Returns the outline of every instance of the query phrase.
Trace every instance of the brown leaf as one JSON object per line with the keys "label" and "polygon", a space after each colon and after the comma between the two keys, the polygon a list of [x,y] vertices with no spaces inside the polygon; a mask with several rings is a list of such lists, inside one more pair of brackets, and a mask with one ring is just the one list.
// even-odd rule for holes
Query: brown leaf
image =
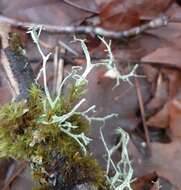
{"label": "brown leaf", "polygon": [[150,168],[151,170],[155,170],[159,176],[161,176],[167,179],[175,186],[179,189],[180,189],[181,185],[181,179],[180,181],[181,172],[180,168],[181,162],[180,158],[181,156],[181,151],[180,147],[181,145],[181,141],[179,138],[178,140],[174,140],[172,143],[166,144],[156,143],[152,143],[152,150],[153,154],[152,157],[149,162],[151,163]]}
{"label": "brown leaf", "polygon": [[[138,190],[144,190],[142,189],[152,190],[151,187],[157,187],[159,181],[159,185],[165,190],[178,190],[176,186],[180,187],[177,180],[179,178],[180,172],[179,163],[177,163],[181,161],[179,159],[180,149],[179,152],[178,156],[176,159],[176,163],[173,163],[175,168],[177,166],[176,174],[172,168],[172,162],[174,162],[174,157],[176,154],[176,149],[180,147],[179,146],[176,142],[167,144],[157,143],[151,143],[152,154],[153,155],[149,157],[144,155],[144,147],[142,143],[143,142],[138,139],[136,141],[135,137],[133,141],[130,140],[129,147],[128,146],[129,154],[131,157],[132,162],[132,166],[134,170],[134,173],[138,180],[139,181],[136,180],[134,184],[138,187]],[[154,180],[154,176],[155,172],[158,177],[158,181],[156,177]],[[171,172],[169,175],[169,168],[171,168]],[[165,175],[161,175],[166,171]],[[151,180],[152,175],[153,176],[153,180]],[[170,175],[172,177],[167,177]],[[165,169],[168,168],[168,170]],[[171,180],[174,179],[173,181]]]}
{"label": "brown leaf", "polygon": [[86,0],[88,1],[82,0],[64,0],[64,2],[68,3],[68,4],[73,6],[79,9],[81,9],[85,11],[87,11],[93,13],[98,13],[98,8],[94,0]]}
{"label": "brown leaf", "polygon": [[170,121],[169,126],[170,124],[170,129],[172,133],[175,137],[181,137],[181,125],[180,127],[181,121],[181,100],[178,100],[176,99],[172,101],[170,106],[169,113],[170,111],[169,117],[170,115]]}
{"label": "brown leaf", "polygon": [[130,4],[130,1],[128,0],[112,0],[112,1],[102,8],[101,12],[100,10],[101,26],[102,26],[108,29],[119,30],[124,30],[139,24],[139,16],[136,10],[131,5],[135,3]]}
{"label": "brown leaf", "polygon": [[181,93],[181,85],[180,87],[181,81],[181,75],[180,71],[171,69],[162,69],[162,71],[165,75],[165,78],[168,78],[169,82],[169,94],[170,98],[179,97],[180,97]]}
{"label": "brown leaf", "polygon": [[[163,143],[156,143],[158,142],[151,143],[152,156],[150,157],[145,157],[145,155],[141,154],[140,155],[140,150],[138,150],[132,142],[129,147],[129,152],[132,157],[133,162],[132,163],[136,176],[141,176],[146,175],[153,172],[156,172],[159,177],[160,185],[163,187],[160,189],[169,190],[179,190],[181,186],[180,175],[181,175],[181,171],[179,166],[181,165],[181,159],[180,161],[181,154],[181,150],[180,148],[181,144],[181,140],[180,138],[176,138],[170,143],[165,144]],[[142,184],[144,183],[139,183]],[[144,189],[139,189],[142,190]]]}
{"label": "brown leaf", "polygon": [[159,14],[164,12],[171,4],[174,1],[172,0],[158,0],[154,1],[150,0],[138,0],[134,3],[136,3],[136,7],[140,15],[140,19],[141,17],[144,18],[158,16]]}
{"label": "brown leaf", "polygon": [[151,63],[156,65],[160,64],[164,66],[168,66],[177,68],[181,69],[181,61],[180,63],[181,57],[181,50],[175,47],[171,47],[165,47],[156,49],[155,51],[145,56],[140,60],[146,62],[151,62]]}
{"label": "brown leaf", "polygon": [[154,172],[149,174],[148,174],[144,176],[137,178],[131,185],[131,186],[133,189],[134,190],[141,190],[146,189],[150,190],[153,186],[155,181],[156,182],[158,178],[158,177],[156,173]]}
{"label": "brown leaf", "polygon": [[163,107],[164,108],[160,110],[162,111],[157,112],[155,115],[150,118],[149,119],[146,123],[148,126],[162,128],[168,128],[169,126],[169,105],[168,103]]}
{"label": "brown leaf", "polygon": [[12,159],[2,159],[1,157],[0,162],[0,169],[1,167],[0,172],[0,188],[1,190],[4,185],[5,180],[7,176],[8,170],[12,165],[13,161]]}
{"label": "brown leaf", "polygon": [[[27,167],[28,163],[25,161],[22,161],[18,162],[14,162],[13,165],[15,166],[9,169],[12,169],[13,168],[13,170],[9,172],[12,175],[7,175],[6,178],[4,186],[2,190],[10,190],[11,185],[22,175]],[[13,185],[11,189],[15,189],[15,186]]]}
{"label": "brown leaf", "polygon": [[101,8],[101,7],[105,6],[105,4],[110,2],[112,0],[95,0],[96,4]]}
{"label": "brown leaf", "polygon": [[[63,26],[64,25],[79,24],[87,17],[91,16],[93,13],[89,12],[86,10],[81,9],[66,3],[62,1],[56,0],[50,1],[52,0],[35,0],[31,1],[21,0],[18,0],[14,1],[6,1],[6,4],[4,5],[4,9],[2,12],[4,15],[20,19],[26,21],[31,21],[36,23],[45,24],[51,24]],[[89,5],[91,5],[92,6],[91,2],[93,3],[93,1],[90,1]],[[88,3],[86,3],[86,7],[88,6]]]}
{"label": "brown leaf", "polygon": [[[152,110],[152,112],[155,111],[159,110],[160,108],[164,106],[164,105],[168,99],[169,92],[168,91],[169,85],[168,80],[164,80],[164,76],[163,73],[160,72],[158,78],[156,86],[156,90],[155,91],[154,96],[151,100],[146,106],[147,111]],[[149,73],[151,74],[154,72]],[[152,71],[151,69],[150,71]],[[154,82],[153,80],[152,82]]]}
{"label": "brown leaf", "polygon": [[101,24],[102,26],[107,28],[109,29],[120,30],[127,29],[134,26],[138,25],[140,23],[140,19],[150,17],[156,16],[166,9],[170,5],[173,0],[159,0],[155,1],[149,0],[138,0],[134,1],[130,0],[112,0],[103,7],[100,12]]}
{"label": "brown leaf", "polygon": [[181,21],[181,8],[177,3],[173,3],[169,8],[166,13],[171,19],[171,21],[174,21],[172,22],[177,21],[177,22]]}
{"label": "brown leaf", "polygon": [[[164,73],[166,80],[168,80],[167,90],[168,92],[167,96],[169,96],[166,98],[170,100],[166,102],[164,101],[163,100],[162,106],[164,102],[165,102],[165,104],[162,109],[150,118],[149,119],[147,122],[148,125],[151,126],[162,128],[168,128],[169,126],[171,133],[172,131],[172,135],[177,137],[181,137],[181,130],[180,126],[181,118],[181,85],[180,87],[181,80],[181,76],[179,71],[175,71],[167,69],[163,69],[162,72],[163,73]],[[158,100],[157,104],[159,105],[163,99],[163,96],[158,95],[156,94],[154,99],[150,102]],[[161,85],[161,88],[163,88],[163,85]]]}
{"label": "brown leaf", "polygon": [[181,48],[180,41],[181,41],[180,36],[181,27],[181,23],[179,23],[169,22],[167,26],[159,28],[158,28],[155,30],[150,30],[145,33],[147,33],[152,35],[153,36],[157,37],[158,40],[159,38],[165,41],[166,43],[167,41],[167,45],[174,46],[178,48]]}
{"label": "brown leaf", "polygon": [[35,183],[36,182],[32,181],[30,169],[28,166],[20,175],[16,177],[16,178],[11,185],[11,186],[10,190],[31,190],[36,187]]}

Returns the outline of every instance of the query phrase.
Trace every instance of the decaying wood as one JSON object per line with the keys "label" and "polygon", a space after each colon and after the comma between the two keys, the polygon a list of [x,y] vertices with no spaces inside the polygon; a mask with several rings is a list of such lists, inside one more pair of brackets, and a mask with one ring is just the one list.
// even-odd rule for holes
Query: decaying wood
{"label": "decaying wood", "polygon": [[[17,85],[18,91],[16,98],[16,101],[23,99],[26,99],[28,96],[28,91],[34,81],[34,77],[32,69],[29,62],[28,61],[27,57],[23,55],[18,55],[9,48],[5,48],[4,50],[6,55],[9,62],[8,68],[9,70],[7,74],[9,74],[9,72],[11,72],[11,76],[9,76],[9,81],[16,81]],[[7,66],[6,64],[5,67]]]}
{"label": "decaying wood", "polygon": [[34,81],[34,77],[32,69],[25,54],[22,48],[22,53],[13,51],[9,45],[10,41],[13,43],[17,43],[17,41],[13,42],[13,38],[10,38],[9,34],[10,32],[10,27],[7,25],[0,23],[0,28],[1,46],[2,46],[1,53],[1,62],[2,64],[8,80],[13,97],[13,99],[19,100],[22,99],[26,99],[28,95],[28,90],[31,86]]}

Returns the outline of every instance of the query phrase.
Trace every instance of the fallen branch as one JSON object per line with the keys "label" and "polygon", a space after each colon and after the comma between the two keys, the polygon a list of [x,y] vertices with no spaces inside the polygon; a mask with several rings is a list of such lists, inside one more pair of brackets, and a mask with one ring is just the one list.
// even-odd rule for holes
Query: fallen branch
{"label": "fallen branch", "polygon": [[31,26],[42,25],[43,28],[41,29],[43,30],[50,33],[55,33],[74,34],[87,34],[93,36],[101,36],[108,37],[114,39],[122,39],[138,35],[149,29],[152,29],[167,25],[168,21],[168,19],[167,17],[163,15],[159,17],[154,19],[147,23],[137,27],[134,27],[128,30],[118,32],[111,30],[107,30],[103,28],[99,27],[89,26],[63,26],[53,25],[41,24],[30,22],[23,22],[0,15],[0,22],[3,22],[9,24],[14,27],[17,27],[27,29]]}

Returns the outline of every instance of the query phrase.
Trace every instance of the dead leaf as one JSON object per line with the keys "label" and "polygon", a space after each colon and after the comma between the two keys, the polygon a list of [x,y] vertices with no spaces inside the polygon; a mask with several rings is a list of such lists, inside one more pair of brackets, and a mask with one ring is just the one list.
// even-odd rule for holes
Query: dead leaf
{"label": "dead leaf", "polygon": [[138,178],[133,182],[131,186],[133,189],[134,190],[141,190],[146,189],[150,190],[154,185],[154,182],[156,182],[158,178],[158,174],[157,176],[156,172],[154,172],[149,174],[148,174],[144,176],[142,176]]}
{"label": "dead leaf", "polygon": [[180,125],[181,121],[181,100],[179,99],[175,99],[171,101],[170,101],[167,103],[166,104],[161,111],[160,111],[155,115],[148,120],[147,123],[148,126],[163,128],[168,128],[168,126],[171,132],[171,136],[172,135],[175,137],[181,137],[181,129]]}
{"label": "dead leaf", "polygon": [[1,167],[0,174],[0,188],[1,190],[4,185],[5,180],[7,176],[8,170],[11,166],[13,164],[13,160],[11,159],[0,159],[0,169]]}
{"label": "dead leaf", "polygon": [[170,107],[170,116],[169,114],[170,118],[170,121],[169,126],[172,133],[175,137],[181,137],[181,124],[180,126],[181,122],[181,99],[179,100],[176,99],[172,101]]}
{"label": "dead leaf", "polygon": [[[172,46],[179,49],[181,48],[180,41],[181,41],[180,37],[181,37],[180,33],[181,27],[181,23],[169,22],[166,26],[158,28],[159,29],[154,30],[150,30],[146,32],[148,34],[152,36],[158,37],[156,38],[166,42],[167,44],[164,45],[171,46]],[[164,47],[163,45],[159,47]]]}
{"label": "dead leaf", "polygon": [[[162,186],[161,190],[162,189],[167,190],[180,190],[181,184],[180,178],[181,172],[180,168],[181,160],[180,161],[181,151],[180,147],[181,145],[181,139],[177,138],[173,138],[175,139],[170,143],[162,143],[152,142],[151,144],[152,156],[150,157],[145,157],[145,155],[141,153],[135,145],[130,141],[129,146],[129,153],[132,159],[132,167],[134,168],[134,172],[136,176],[141,176],[145,175],[146,176],[152,172],[156,172],[156,173],[159,177],[160,186]],[[142,183],[137,183],[140,184],[144,184]],[[142,190],[144,189],[139,189]]]}
{"label": "dead leaf", "polygon": [[[91,16],[93,13],[87,11],[76,7],[66,3],[66,2],[55,0],[37,0],[30,1],[22,0],[18,0],[14,1],[6,1],[6,3],[4,3],[4,8],[2,12],[4,15],[15,18],[25,21],[31,21],[37,23],[44,24],[61,25],[59,26],[68,25],[74,25],[79,24],[87,17]],[[93,7],[92,5],[94,1],[93,0],[83,4],[82,2],[82,8],[83,6],[84,5]],[[94,10],[95,8],[96,4],[94,2]]]}
{"label": "dead leaf", "polygon": [[180,189],[181,185],[180,177],[181,175],[181,171],[179,166],[181,165],[181,161],[180,159],[181,155],[181,151],[180,146],[181,148],[181,142],[179,138],[178,140],[174,140],[173,142],[168,144],[156,143],[152,143],[152,151],[153,153],[152,157],[149,161],[150,165],[150,170],[153,170],[157,172],[159,176],[161,176],[167,179],[175,186],[179,189]]}
{"label": "dead leaf", "polygon": [[172,21],[175,22],[173,21],[177,22],[181,21],[181,8],[177,3],[173,3],[168,9],[166,12],[166,14],[171,18],[171,22]]}
{"label": "dead leaf", "polygon": [[160,72],[158,78],[155,91],[154,96],[151,100],[146,106],[146,109],[147,111],[152,110],[153,113],[153,110],[156,111],[160,109],[161,109],[168,99],[169,94],[168,90],[169,86],[168,80],[164,80],[164,76],[163,73]]}
{"label": "dead leaf", "polygon": [[[163,95],[155,95],[155,98],[151,100],[151,101],[147,106],[151,108],[151,104],[156,103],[153,101],[157,101],[157,102],[156,106],[160,107],[160,104],[165,104],[161,110],[154,115],[148,119],[147,124],[149,126],[161,128],[168,128],[169,126],[171,133],[172,131],[172,135],[179,137],[181,136],[180,120],[181,116],[181,88],[180,84],[181,80],[181,76],[179,71],[177,71],[166,69],[162,69],[162,73],[166,76],[163,77],[166,78],[166,82],[168,80],[167,90],[168,92],[166,99],[164,101]],[[161,88],[163,88],[163,84],[162,83]],[[167,98],[168,100],[169,101],[165,102]],[[163,103],[160,102],[163,101]],[[153,105],[152,108],[154,107]]]}
{"label": "dead leaf", "polygon": [[140,60],[146,62],[151,62],[154,66],[154,64],[156,65],[160,64],[164,66],[169,66],[181,69],[181,61],[180,63],[181,57],[181,50],[175,47],[162,47],[164,48],[159,48],[157,49],[153,52],[145,56]]}
{"label": "dead leaf", "polygon": [[155,1],[149,0],[137,0],[133,2],[132,0],[112,0],[103,7],[100,12],[101,24],[101,26],[105,27],[109,29],[120,30],[124,30],[137,25],[139,24],[141,19],[144,18],[152,17],[156,16],[168,8],[169,6],[173,1],[171,0],[159,0]]}
{"label": "dead leaf", "polygon": [[180,87],[181,81],[181,72],[177,70],[169,69],[162,69],[161,71],[165,74],[165,78],[169,80],[169,94],[170,98],[173,98],[177,96],[178,97],[180,97],[181,91],[181,85]]}
{"label": "dead leaf", "polygon": [[162,13],[170,6],[173,1],[174,0],[158,0],[154,1],[150,0],[138,0],[135,2],[136,6],[136,7],[140,15],[140,18],[151,18],[157,16]]}
{"label": "dead leaf", "polygon": [[160,109],[162,110],[156,113],[156,114],[149,118],[147,122],[146,123],[148,126],[162,128],[168,128],[169,126],[169,105],[168,103],[162,108],[164,109]]}
{"label": "dead leaf", "polygon": [[100,10],[101,26],[102,26],[108,29],[120,30],[124,30],[137,25],[139,24],[139,16],[136,10],[130,5],[133,5],[133,1],[131,4],[129,0],[112,0],[112,1],[102,8],[101,12]]}
{"label": "dead leaf", "polygon": [[96,2],[93,0],[86,0],[88,1],[82,0],[65,0],[63,1],[70,5],[74,6],[76,8],[86,11],[93,13],[97,13],[96,14],[98,13],[98,8]]}

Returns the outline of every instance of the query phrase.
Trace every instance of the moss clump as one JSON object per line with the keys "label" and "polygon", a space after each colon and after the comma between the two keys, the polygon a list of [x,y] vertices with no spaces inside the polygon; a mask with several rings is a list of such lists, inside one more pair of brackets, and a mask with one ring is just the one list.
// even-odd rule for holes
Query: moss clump
{"label": "moss clump", "polygon": [[22,46],[21,38],[19,34],[15,32],[11,32],[9,35],[9,45],[10,49],[18,55],[22,55],[24,50],[23,49],[23,44]]}
{"label": "moss clump", "polygon": [[[11,157],[17,159],[25,160],[29,162],[32,170],[32,177],[41,184],[40,189],[44,190],[49,189],[70,189],[73,185],[88,182],[93,184],[102,190],[105,185],[104,173],[94,158],[90,154],[85,155],[83,154],[79,144],[71,137],[60,130],[60,126],[56,123],[43,124],[42,120],[49,121],[53,115],[62,115],[68,113],[72,108],[82,92],[83,88],[82,86],[74,87],[73,85],[70,89],[67,98],[61,96],[54,107],[45,106],[46,97],[37,86],[33,85],[29,94],[29,98],[26,103],[24,102],[16,102],[5,105],[0,109],[0,157]],[[89,124],[86,119],[79,115],[74,115],[67,120],[72,124],[78,126],[78,128],[73,129],[72,133],[77,134],[84,133],[88,133],[89,129]]]}

